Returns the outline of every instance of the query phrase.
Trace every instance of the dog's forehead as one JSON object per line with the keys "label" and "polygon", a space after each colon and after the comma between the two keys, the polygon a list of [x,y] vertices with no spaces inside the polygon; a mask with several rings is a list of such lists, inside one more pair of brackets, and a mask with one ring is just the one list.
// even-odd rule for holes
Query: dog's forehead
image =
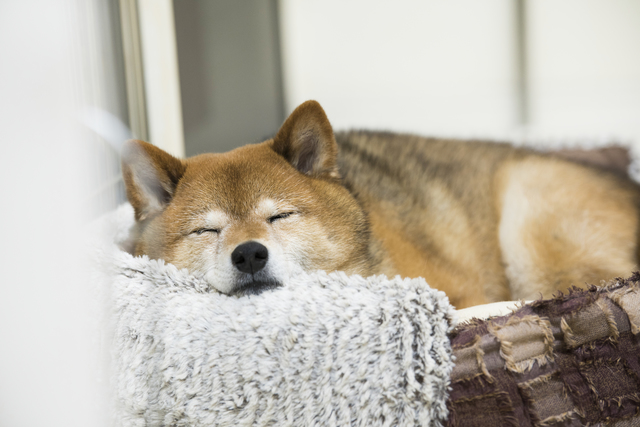
{"label": "dog's forehead", "polygon": [[[282,212],[291,210],[296,208],[289,201],[280,199],[278,200],[267,197],[262,197],[257,202],[254,207],[252,212],[246,212],[245,215],[251,217],[251,213],[255,214],[257,217],[266,218]],[[222,227],[234,218],[229,213],[215,206],[210,206],[207,210],[200,212],[193,212],[193,214],[198,216],[201,221],[208,226],[215,228]]]}
{"label": "dog's forehead", "polygon": [[203,155],[192,158],[187,162],[187,169],[176,194],[176,199],[180,199],[180,203],[202,212],[209,210],[220,210],[235,216],[243,216],[257,211],[264,212],[277,210],[279,205],[287,204],[286,200],[308,197],[308,180],[278,155],[269,149],[265,150],[259,145],[242,148],[228,153]]}

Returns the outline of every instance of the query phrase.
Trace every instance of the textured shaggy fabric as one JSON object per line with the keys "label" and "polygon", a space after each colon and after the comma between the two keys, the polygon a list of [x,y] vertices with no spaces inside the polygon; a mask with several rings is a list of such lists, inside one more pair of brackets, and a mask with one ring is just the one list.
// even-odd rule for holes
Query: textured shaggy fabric
{"label": "textured shaggy fabric", "polygon": [[[452,330],[455,312],[443,293],[429,288],[423,280],[349,277],[339,273],[317,273],[298,277],[281,288],[250,297],[231,297],[218,293],[203,281],[160,261],[133,257],[109,245],[101,250],[102,280],[109,287],[113,333],[113,377],[117,425],[128,426],[336,425],[380,426],[441,425],[447,417],[446,398],[453,363],[447,334]],[[132,209],[125,205],[103,223],[103,232],[121,242],[133,220]]]}
{"label": "textured shaggy fabric", "polygon": [[615,281],[606,286],[574,291],[567,295],[526,305],[510,315],[485,321],[476,320],[458,326],[452,335],[452,343],[456,364],[452,373],[452,389],[448,403],[450,410],[449,426],[566,426],[597,425],[640,426],[640,276],[637,272],[631,279]]}

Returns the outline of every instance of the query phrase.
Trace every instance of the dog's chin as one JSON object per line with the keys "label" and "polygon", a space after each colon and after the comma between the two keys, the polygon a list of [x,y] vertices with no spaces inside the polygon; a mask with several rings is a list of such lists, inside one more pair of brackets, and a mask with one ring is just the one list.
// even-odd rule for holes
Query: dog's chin
{"label": "dog's chin", "polygon": [[277,288],[282,286],[282,284],[274,280],[254,280],[240,284],[235,288],[231,294],[236,296],[240,296],[257,295],[267,291],[273,290]]}

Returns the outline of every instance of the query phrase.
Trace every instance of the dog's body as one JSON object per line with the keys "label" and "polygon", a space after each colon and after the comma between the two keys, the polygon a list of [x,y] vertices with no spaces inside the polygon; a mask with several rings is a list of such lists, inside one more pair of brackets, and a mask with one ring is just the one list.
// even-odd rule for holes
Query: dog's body
{"label": "dog's body", "polygon": [[226,293],[256,292],[282,283],[299,270],[338,270],[365,275],[378,274],[424,277],[432,287],[444,290],[457,308],[507,299],[531,299],[573,286],[631,274],[638,262],[638,227],[640,191],[635,184],[619,175],[502,144],[440,140],[382,133],[355,132],[334,134],[321,106],[311,100],[294,111],[273,140],[240,148],[224,154],[207,154],[180,161],[146,143],[129,142],[123,158],[123,169],[128,195],[138,219],[135,253],[160,258],[203,276],[217,289]]}

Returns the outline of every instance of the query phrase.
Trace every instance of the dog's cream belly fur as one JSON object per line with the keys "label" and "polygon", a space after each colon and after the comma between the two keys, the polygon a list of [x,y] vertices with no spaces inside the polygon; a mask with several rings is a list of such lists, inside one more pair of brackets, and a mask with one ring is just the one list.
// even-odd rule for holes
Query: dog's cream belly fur
{"label": "dog's cream belly fur", "polygon": [[498,208],[500,215],[498,232],[501,252],[511,293],[513,299],[535,299],[541,296],[549,297],[557,290],[565,290],[572,286],[582,286],[586,283],[597,284],[602,280],[627,276],[636,268],[638,222],[637,213],[631,194],[624,189],[609,184],[605,179],[578,165],[533,157],[505,163],[496,176],[499,191]]}

